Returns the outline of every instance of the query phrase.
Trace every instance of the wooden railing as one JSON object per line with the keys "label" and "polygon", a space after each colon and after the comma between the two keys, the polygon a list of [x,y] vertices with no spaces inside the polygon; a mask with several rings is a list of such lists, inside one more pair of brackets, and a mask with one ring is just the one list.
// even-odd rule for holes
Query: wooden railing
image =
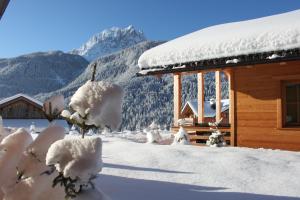
{"label": "wooden railing", "polygon": [[[183,126],[183,127],[188,133],[190,137],[190,140],[191,144],[199,146],[203,146],[206,145],[206,141],[207,141],[212,132],[212,131],[209,126],[204,126],[197,125],[193,126]],[[224,138],[227,144],[227,145],[231,145],[231,130],[230,125],[227,124],[218,128],[224,134]],[[176,126],[174,126],[173,128],[172,126],[172,131],[174,134],[178,131],[180,127]]]}

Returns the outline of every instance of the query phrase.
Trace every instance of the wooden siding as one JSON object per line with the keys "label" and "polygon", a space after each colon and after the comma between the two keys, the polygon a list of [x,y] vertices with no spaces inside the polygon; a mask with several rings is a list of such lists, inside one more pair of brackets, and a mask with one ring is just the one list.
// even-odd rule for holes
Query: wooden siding
{"label": "wooden siding", "polygon": [[42,107],[26,99],[21,97],[6,103],[0,106],[0,115],[5,119],[44,119],[45,117],[43,113]]}
{"label": "wooden siding", "polygon": [[235,95],[236,101],[235,105],[236,111],[236,120],[237,146],[260,148],[261,147],[266,148],[292,150],[300,151],[300,128],[283,128],[281,125],[282,121],[281,116],[281,84],[283,80],[300,79],[300,61],[291,61],[291,62],[267,64],[236,68],[234,71]]}

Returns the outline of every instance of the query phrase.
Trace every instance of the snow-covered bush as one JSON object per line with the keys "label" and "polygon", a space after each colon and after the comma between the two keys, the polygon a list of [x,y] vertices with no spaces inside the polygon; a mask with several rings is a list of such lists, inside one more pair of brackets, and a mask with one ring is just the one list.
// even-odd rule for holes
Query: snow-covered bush
{"label": "snow-covered bush", "polygon": [[102,169],[102,142],[101,138],[97,137],[90,137],[82,138],[75,137],[71,138],[67,138],[62,140],[59,140],[50,146],[46,158],[46,164],[49,166],[54,166],[59,173],[59,174],[54,180],[54,187],[59,183],[64,185],[67,196],[72,197],[76,197],[77,193],[90,188],[90,187],[94,187],[92,181]]}
{"label": "snow-covered bush", "polygon": [[115,131],[119,126],[121,122],[121,110],[123,95],[123,91],[121,87],[115,84],[107,82],[99,81],[101,82],[91,81],[87,81],[84,85],[79,88],[71,98],[69,105],[70,109],[75,112],[72,113],[66,110],[62,111],[62,116],[71,123],[75,124],[82,128],[84,133],[88,129],[94,127],[98,128],[102,128],[107,127]]}
{"label": "snow-covered bush", "polygon": [[64,96],[62,95],[57,95],[59,96],[54,96],[46,100],[43,105],[43,110],[48,120],[51,121],[58,117],[64,108]]}
{"label": "snow-covered bush", "polygon": [[149,127],[144,130],[146,132],[147,136],[147,143],[159,143],[161,139],[161,135],[160,134],[158,125],[153,121],[150,125]]}
{"label": "snow-covered bush", "polygon": [[65,195],[63,187],[52,188],[52,183],[53,179],[59,174],[55,173],[51,167],[46,166],[45,161],[47,151],[51,144],[57,140],[64,138],[64,128],[58,126],[52,125],[41,132],[35,140],[27,147],[25,151],[19,152],[21,157],[18,163],[14,168],[14,176],[11,182],[4,187],[2,187],[4,194],[4,200],[20,200],[18,199],[26,200],[36,200],[45,199],[43,200],[62,199]]}
{"label": "snow-covered bush", "polygon": [[98,127],[102,127],[107,126],[114,130],[120,125],[121,121],[121,107],[122,103],[123,91],[121,87],[117,85],[106,82],[100,81],[101,82],[88,81],[82,86],[78,89],[72,97],[69,106],[81,116],[85,120],[85,124],[90,125],[94,125]]}
{"label": "snow-covered bush", "polygon": [[185,129],[181,126],[180,127],[179,131],[175,134],[174,135],[174,140],[172,144],[174,145],[179,144],[187,145],[191,143],[190,142],[189,136]]}
{"label": "snow-covered bush", "polygon": [[35,134],[36,132],[36,127],[33,121],[32,124],[30,126],[29,130],[31,134]]}
{"label": "snow-covered bush", "polygon": [[[24,129],[18,129],[17,131],[7,136],[1,141],[0,146],[0,188],[6,187],[9,184],[15,180],[16,172],[16,168],[21,158],[22,154],[22,153],[25,149],[32,141],[33,140],[30,134]],[[3,195],[2,191],[0,193],[1,194]]]}
{"label": "snow-covered bush", "polygon": [[208,140],[206,141],[206,145],[210,146],[211,147],[219,147],[226,146],[226,143],[224,139],[224,136],[218,128],[218,127],[222,120],[222,118],[217,122],[215,122],[209,123],[210,129],[212,130],[212,134],[210,135]]}

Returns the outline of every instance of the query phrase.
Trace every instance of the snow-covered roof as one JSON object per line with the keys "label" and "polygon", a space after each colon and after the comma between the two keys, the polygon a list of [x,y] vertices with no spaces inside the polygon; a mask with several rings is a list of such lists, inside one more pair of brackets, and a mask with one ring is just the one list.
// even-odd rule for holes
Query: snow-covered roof
{"label": "snow-covered roof", "polygon": [[[209,101],[205,101],[204,104],[204,117],[215,117],[216,113],[216,110],[213,108],[211,106]],[[186,107],[189,105],[195,115],[198,117],[198,103],[197,99],[195,99],[193,100],[187,101],[183,108],[181,112],[183,112]],[[221,112],[223,112],[229,109],[229,99],[225,99],[221,100]]]}
{"label": "snow-covered roof", "polygon": [[1,105],[5,103],[9,102],[15,99],[22,97],[27,99],[39,105],[39,106],[43,106],[43,103],[42,102],[31,97],[25,94],[21,93],[15,95],[14,96],[8,97],[4,99],[3,98],[0,102],[0,106]]}
{"label": "snow-covered roof", "polygon": [[[296,49],[300,48],[300,10],[296,10],[291,12],[245,21],[224,24],[208,27],[170,41],[146,51],[140,56],[138,63],[140,68],[146,70],[172,65],[199,61],[204,60],[220,58],[226,58],[230,57],[236,64],[240,61],[238,59],[234,60],[234,56],[254,54],[268,52]],[[230,60],[224,62],[227,64],[233,63]]]}

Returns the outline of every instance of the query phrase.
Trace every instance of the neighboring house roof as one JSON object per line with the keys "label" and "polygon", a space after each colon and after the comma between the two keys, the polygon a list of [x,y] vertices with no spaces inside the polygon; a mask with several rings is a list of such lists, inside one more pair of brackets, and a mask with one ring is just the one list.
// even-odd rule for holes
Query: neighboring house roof
{"label": "neighboring house roof", "polygon": [[[204,104],[204,117],[215,117],[216,113],[216,110],[212,108],[209,101],[205,101]],[[183,112],[188,105],[192,110],[194,114],[198,117],[198,103],[196,99],[188,101],[187,101],[183,108],[181,112]],[[221,100],[221,112],[227,111],[229,108],[229,99],[225,99]]]}
{"label": "neighboring house roof", "polygon": [[139,59],[138,63],[141,70],[137,75],[143,75],[159,73],[167,73],[199,70],[205,67],[208,68],[231,66],[229,67],[253,64],[276,62],[283,60],[300,60],[300,9],[292,12],[245,21],[224,24],[208,27],[165,43],[144,52]]}
{"label": "neighboring house roof", "polygon": [[0,106],[3,106],[1,105],[6,104],[12,101],[16,100],[20,98],[24,98],[34,103],[35,104],[36,104],[41,107],[43,107],[43,103],[42,102],[31,97],[25,94],[19,93],[21,94],[17,94],[13,96],[3,99],[0,102]]}

